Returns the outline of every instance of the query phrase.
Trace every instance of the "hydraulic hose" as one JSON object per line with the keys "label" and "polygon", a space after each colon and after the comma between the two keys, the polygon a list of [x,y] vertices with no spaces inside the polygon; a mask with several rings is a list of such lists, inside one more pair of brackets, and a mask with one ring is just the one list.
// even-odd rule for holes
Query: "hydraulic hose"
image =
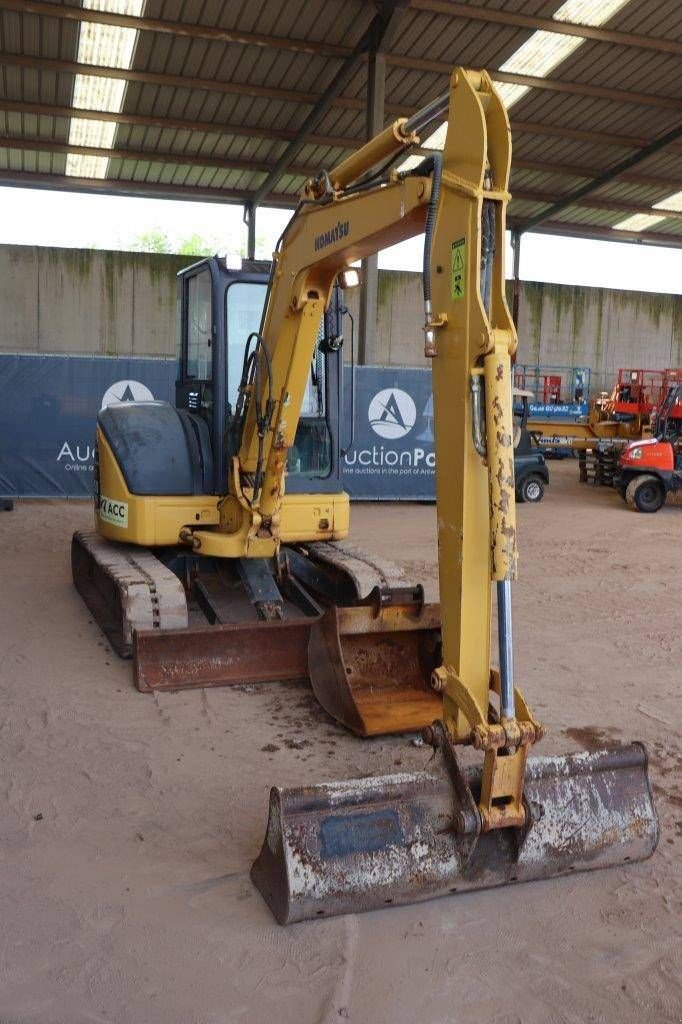
{"label": "hydraulic hose", "polygon": [[432,324],[431,277],[431,251],[436,218],[441,188],[443,158],[441,152],[435,152],[426,158],[416,167],[399,173],[398,178],[403,179],[410,176],[421,176],[432,175],[432,187],[426,215],[422,278],[425,321],[425,355],[435,355],[435,334]]}

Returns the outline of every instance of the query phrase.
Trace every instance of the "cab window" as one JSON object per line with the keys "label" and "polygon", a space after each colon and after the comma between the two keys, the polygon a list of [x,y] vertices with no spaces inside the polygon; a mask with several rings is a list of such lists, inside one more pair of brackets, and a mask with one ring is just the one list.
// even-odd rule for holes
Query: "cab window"
{"label": "cab window", "polygon": [[212,319],[211,278],[210,271],[206,269],[187,279],[187,376],[194,379],[206,381],[211,379],[212,373],[211,343],[212,337]]}
{"label": "cab window", "polygon": [[238,389],[241,378],[246,341],[251,334],[259,331],[267,290],[267,285],[253,282],[238,282],[229,286],[226,295],[227,351],[227,391],[228,403],[234,409],[238,395]]}
{"label": "cab window", "polygon": [[[290,476],[324,478],[331,473],[331,440],[326,420],[324,358],[317,346],[305,389],[295,441],[288,455],[287,472]],[[251,282],[237,282],[227,287],[226,298],[227,353],[227,397],[230,409],[234,413],[242,372],[246,342],[251,334],[259,331],[267,290],[267,285]],[[321,328],[318,344],[322,336]]]}

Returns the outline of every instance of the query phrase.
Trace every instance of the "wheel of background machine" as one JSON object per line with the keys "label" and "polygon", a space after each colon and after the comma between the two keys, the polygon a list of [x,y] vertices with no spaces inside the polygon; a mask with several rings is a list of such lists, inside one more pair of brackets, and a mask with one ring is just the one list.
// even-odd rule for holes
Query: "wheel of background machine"
{"label": "wheel of background machine", "polygon": [[518,498],[520,502],[536,503],[542,500],[544,493],[544,483],[542,479],[535,475],[528,475],[522,482],[519,488]]}
{"label": "wheel of background machine", "polygon": [[627,487],[626,494],[626,499],[629,504],[638,511],[644,513],[652,513],[657,511],[664,505],[666,496],[664,487],[658,477],[650,474],[643,474],[631,480]]}

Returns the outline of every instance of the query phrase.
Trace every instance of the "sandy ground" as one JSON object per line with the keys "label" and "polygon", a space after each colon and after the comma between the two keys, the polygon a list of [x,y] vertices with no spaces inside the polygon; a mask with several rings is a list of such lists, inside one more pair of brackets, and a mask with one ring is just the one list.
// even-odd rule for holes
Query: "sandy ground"
{"label": "sandy ground", "polygon": [[[347,736],[316,706],[304,685],[275,685],[148,696],[134,691],[130,665],[113,656],[69,582],[68,543],[72,528],[89,524],[90,508],[83,504],[19,502],[14,512],[0,516],[3,561],[0,594],[0,733],[2,768],[0,783],[0,1018],[3,1022],[174,1024],[370,1022],[374,1024],[480,1024],[671,1023],[682,1019],[682,850],[680,556],[681,508],[667,508],[655,516],[635,515],[612,493],[577,484],[577,463],[552,464],[552,486],[541,506],[519,508],[522,576],[515,590],[517,675],[537,713],[550,726],[545,752],[589,747],[602,738],[645,740],[663,829],[658,852],[645,864],[280,929],[248,879],[248,868],[262,841],[270,783],[294,784],[423,766],[429,754],[403,738],[365,742]],[[353,541],[386,555],[406,554],[408,569],[433,578],[435,555],[432,507],[356,507]]]}

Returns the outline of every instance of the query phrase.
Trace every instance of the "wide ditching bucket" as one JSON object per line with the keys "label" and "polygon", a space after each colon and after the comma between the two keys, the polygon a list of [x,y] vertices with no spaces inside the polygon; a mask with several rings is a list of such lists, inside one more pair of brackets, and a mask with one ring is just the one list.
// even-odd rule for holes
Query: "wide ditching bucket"
{"label": "wide ditching bucket", "polygon": [[596,752],[527,759],[525,778],[526,826],[482,831],[477,805],[481,779],[480,769],[460,770],[451,743],[440,743],[439,763],[430,771],[365,778],[293,789],[272,788],[265,842],[250,874],[280,924],[421,901],[445,895],[608,867],[649,858],[658,843],[659,826],[648,778],[646,750],[640,742]]}

